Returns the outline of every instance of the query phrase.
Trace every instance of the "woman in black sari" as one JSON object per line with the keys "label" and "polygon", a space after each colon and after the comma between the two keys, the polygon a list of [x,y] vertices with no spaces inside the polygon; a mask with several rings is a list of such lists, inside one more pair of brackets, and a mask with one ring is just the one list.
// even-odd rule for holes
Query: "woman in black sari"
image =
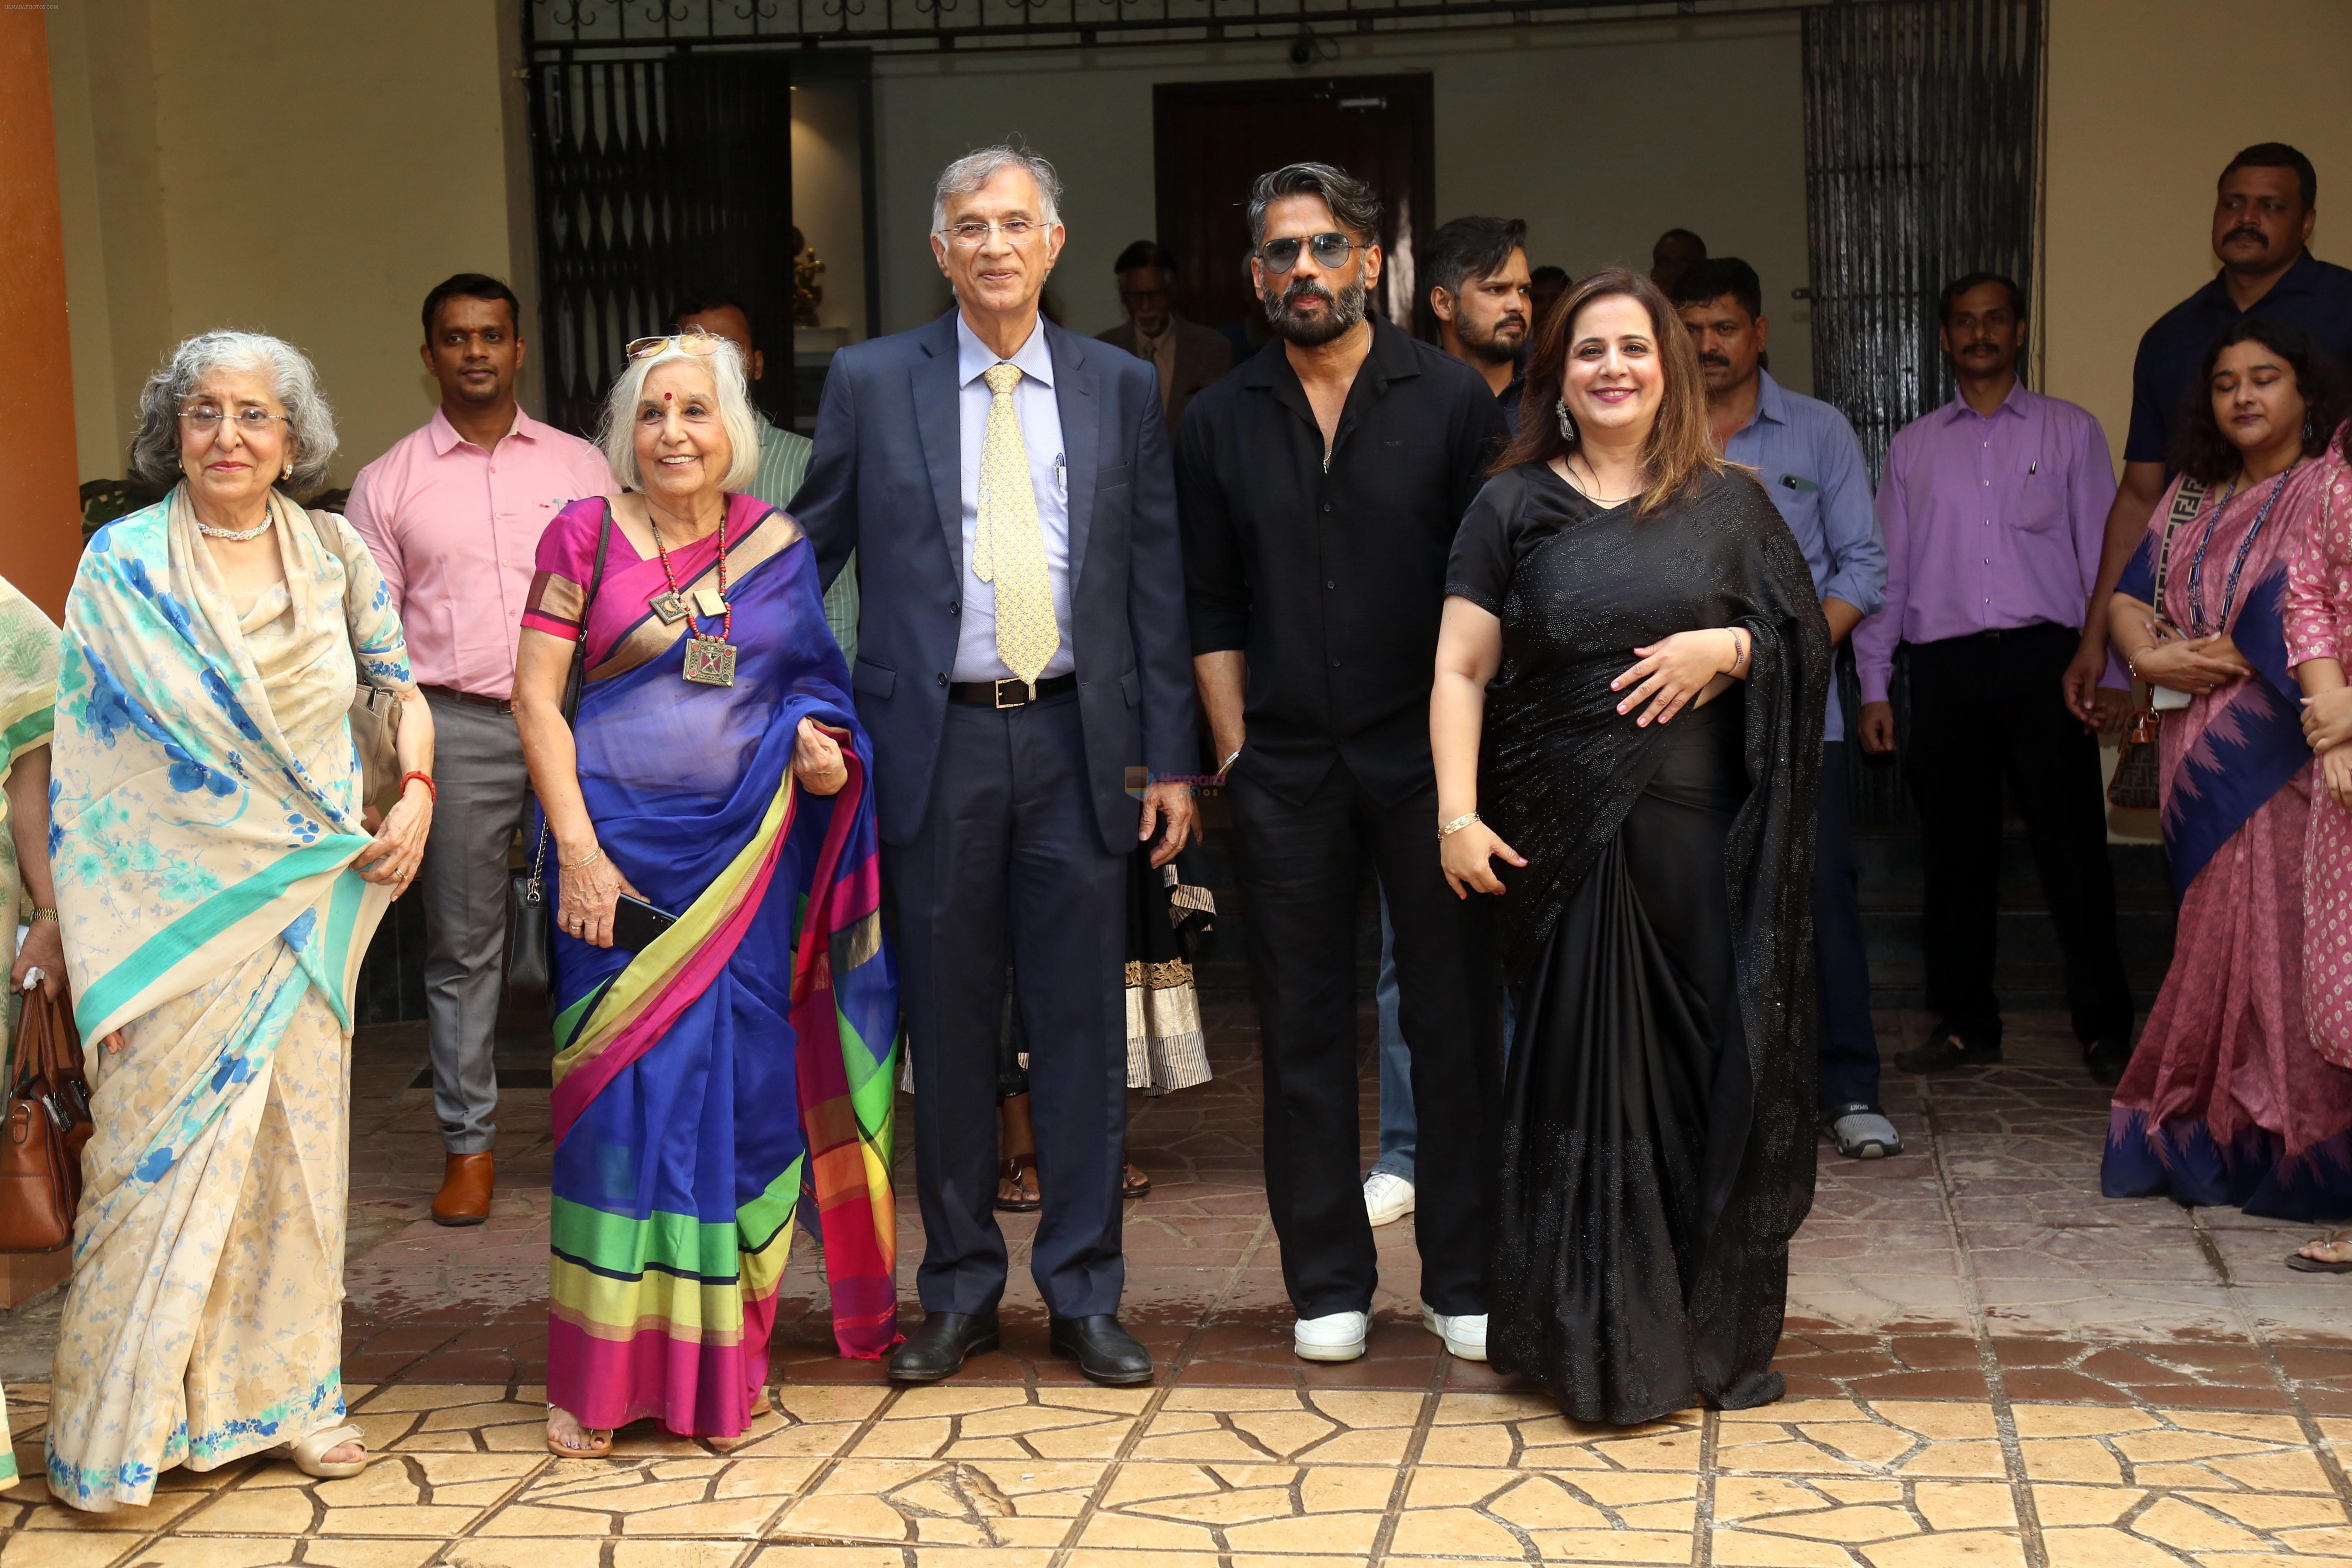
{"label": "woman in black sari", "polygon": [[1668,302],[1647,279],[1611,268],[1584,279],[1549,319],[1530,357],[1521,430],[1463,522],[1451,561],[1432,713],[1444,869],[1457,894],[1502,894],[1498,908],[1518,1022],[1508,1067],[1489,1341],[1494,1365],[1542,1383],[1574,1419],[1635,1424],[1702,1401],[1732,1409],[1778,1399],[1783,1380],[1769,1370],[1784,1312],[1788,1244],[1810,1206],[1813,1176],[1813,980],[1807,901],[1831,645],[1799,546],[1755,479],[1712,449],[1694,349]]}

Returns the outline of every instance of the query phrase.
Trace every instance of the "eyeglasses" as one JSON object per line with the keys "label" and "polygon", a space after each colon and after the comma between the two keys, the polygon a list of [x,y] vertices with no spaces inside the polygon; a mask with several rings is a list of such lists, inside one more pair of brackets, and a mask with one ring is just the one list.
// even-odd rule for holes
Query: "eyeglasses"
{"label": "eyeglasses", "polygon": [[674,348],[678,352],[691,356],[707,357],[717,353],[723,340],[713,334],[699,330],[682,333],[638,338],[626,344],[625,352],[628,359],[635,360],[660,353]]}
{"label": "eyeglasses", "polygon": [[229,418],[244,434],[256,435],[266,429],[270,424],[282,422],[290,425],[290,416],[271,414],[257,406],[245,405],[227,416],[216,406],[199,405],[179,411],[178,418],[198,434],[208,436],[217,432],[225,417]]}
{"label": "eyeglasses", "polygon": [[971,220],[956,224],[937,232],[959,248],[974,250],[986,243],[992,232],[999,235],[1011,246],[1019,247],[1026,245],[1042,233],[1045,226],[1024,218],[1013,217],[996,223]]}
{"label": "eyeglasses", "polygon": [[1267,271],[1276,274],[1286,273],[1296,266],[1302,246],[1310,250],[1317,264],[1328,269],[1335,269],[1346,264],[1352,251],[1368,247],[1341,234],[1326,232],[1307,238],[1287,237],[1266,241],[1258,248],[1256,255]]}

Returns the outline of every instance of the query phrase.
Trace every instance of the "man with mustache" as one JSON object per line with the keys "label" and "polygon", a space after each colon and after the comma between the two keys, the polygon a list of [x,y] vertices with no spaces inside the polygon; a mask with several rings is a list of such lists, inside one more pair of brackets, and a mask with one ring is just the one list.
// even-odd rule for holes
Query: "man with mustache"
{"label": "man with mustache", "polygon": [[[1880,606],[1886,567],[1864,461],[1851,426],[1836,408],[1782,388],[1761,364],[1770,327],[1761,310],[1760,281],[1752,267],[1734,256],[1697,261],[1684,274],[1672,296],[1696,347],[1715,438],[1728,458],[1753,468],[1806,557],[1834,643]],[[1812,892],[1816,970],[1821,1007],[1818,1103],[1842,1153],[1853,1158],[1878,1158],[1902,1152],[1901,1138],[1879,1104],[1880,1060],[1869,1008],[1869,981],[1849,822],[1843,704],[1833,684],[1829,693]]]}
{"label": "man with mustache", "polygon": [[515,295],[502,280],[464,272],[438,283],[424,300],[422,362],[442,391],[436,415],[358,473],[345,508],[348,520],[370,548],[404,626],[414,669],[435,719],[438,822],[425,847],[420,874],[425,924],[424,977],[436,1111],[445,1145],[445,1177],[429,1212],[438,1225],[461,1226],[484,1223],[493,1193],[498,1080],[492,1054],[506,952],[509,846],[524,816],[529,784],[510,699],[519,625],[533,583],[538,541],[555,513],[571,500],[614,492],[616,484],[596,447],[532,418],[517,405],[516,382],[526,355]]}
{"label": "man with mustache", "polygon": [[2101,572],[2086,606],[2082,639],[2063,678],[2068,705],[2084,722],[2118,727],[2128,709],[2127,691],[2101,684],[2109,664],[2105,618],[2112,591],[2140,541],[2170,474],[2166,454],[2204,354],[2224,331],[2248,314],[2272,315],[2296,324],[2340,364],[2352,364],[2352,270],[2312,257],[2307,247],[2315,225],[2315,172],[2307,156],[2284,142],[2262,142],[2238,152],[2220,175],[2211,227],[2211,246],[2222,268],[2213,279],[2157,321],[2143,336],[2134,363],[2132,409],[2121,482],[2106,520]]}
{"label": "man with mustache", "polygon": [[1423,264],[1431,309],[1438,321],[1440,344],[1448,353],[1480,373],[1497,398],[1507,426],[1516,433],[1523,380],[1522,363],[1532,331],[1531,279],[1525,248],[1526,221],[1470,216],[1450,221],[1433,233]]}
{"label": "man with mustache", "polygon": [[1506,429],[1491,387],[1475,371],[1367,311],[1382,270],[1380,202],[1370,187],[1333,166],[1295,163],[1258,178],[1248,203],[1252,278],[1276,339],[1195,399],[1178,435],[1177,488],[1197,686],[1232,796],[1261,1026],[1267,1194],[1303,1359],[1347,1362],[1363,1354],[1376,1278],[1375,1246],[1357,1170],[1360,1147],[1354,936],[1365,871],[1376,870],[1394,928],[1401,1016],[1419,1120],[1417,1174],[1423,1206],[1444,1219],[1417,1227],[1425,1324],[1455,1355],[1484,1361],[1492,1157],[1484,1142],[1496,1093],[1499,985],[1481,906],[1454,899],[1441,871],[1428,709],[1447,560],[1456,529]]}
{"label": "man with mustache", "polygon": [[[1895,435],[1876,497],[1889,561],[1884,608],[1853,634],[1864,701],[1859,729],[1864,750],[1884,755],[1896,747],[1888,684],[1896,643],[1910,644],[1910,731],[1904,761],[1922,826],[1927,999],[1943,1016],[1926,1045],[1896,1059],[1905,1071],[1936,1072],[2001,1059],[2001,1021],[1992,984],[2004,778],[2014,792],[2027,826],[2043,895],[2060,936],[2074,1025],[2093,1079],[2112,1086],[2129,1059],[2134,1005],[2118,947],[2098,747],[2091,728],[2069,712],[2059,679],[2080,640],[2081,600],[2097,575],[2104,524],[2116,489],[2103,430],[2088,410],[2025,389],[2015,372],[2027,335],[2025,300],[2013,279],[1979,271],[1947,284],[1938,301],[1942,342],[1955,366],[1958,395]],[[2119,665],[2101,678],[2118,689],[2128,684]]]}

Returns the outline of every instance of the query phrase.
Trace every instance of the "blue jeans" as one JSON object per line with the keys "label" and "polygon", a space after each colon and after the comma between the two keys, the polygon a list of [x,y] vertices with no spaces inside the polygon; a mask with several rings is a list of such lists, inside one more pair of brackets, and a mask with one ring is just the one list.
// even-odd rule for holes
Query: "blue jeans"
{"label": "blue jeans", "polygon": [[1412,1096],[1410,1053],[1399,1023],[1398,985],[1393,953],[1393,938],[1384,893],[1381,899],[1381,946],[1379,976],[1376,987],[1380,1072],[1380,1152],[1371,1173],[1388,1173],[1408,1182],[1413,1181],[1417,1121]]}

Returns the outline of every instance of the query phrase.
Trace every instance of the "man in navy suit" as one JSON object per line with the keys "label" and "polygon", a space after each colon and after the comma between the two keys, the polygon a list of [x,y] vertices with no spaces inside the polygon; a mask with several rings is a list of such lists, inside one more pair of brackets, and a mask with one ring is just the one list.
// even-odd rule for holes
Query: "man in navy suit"
{"label": "man in navy suit", "polygon": [[[1194,831],[1188,776],[1197,770],[1191,654],[1168,437],[1154,372],[1147,363],[1041,320],[1037,300],[1065,240],[1055,170],[1034,153],[1000,145],[971,153],[946,168],[937,185],[931,247],[958,306],[930,325],[840,351],[824,383],[813,465],[793,507],[829,583],[856,551],[864,604],[853,688],[874,748],[884,875],[892,902],[914,1084],[918,1191],[928,1246],[917,1280],[926,1319],[890,1359],[893,1378],[935,1382],[995,1344],[1008,1254],[994,1216],[998,1159],[994,1088],[1007,961],[1019,972],[1044,1198],[1031,1269],[1050,1313],[1052,1348],[1101,1384],[1148,1382],[1151,1360],[1116,1318],[1124,1281],[1119,1189],[1124,1136],[1126,863],[1136,844],[1159,837],[1152,863],[1165,864]],[[1129,770],[1150,770],[1141,801],[1129,792]]]}

